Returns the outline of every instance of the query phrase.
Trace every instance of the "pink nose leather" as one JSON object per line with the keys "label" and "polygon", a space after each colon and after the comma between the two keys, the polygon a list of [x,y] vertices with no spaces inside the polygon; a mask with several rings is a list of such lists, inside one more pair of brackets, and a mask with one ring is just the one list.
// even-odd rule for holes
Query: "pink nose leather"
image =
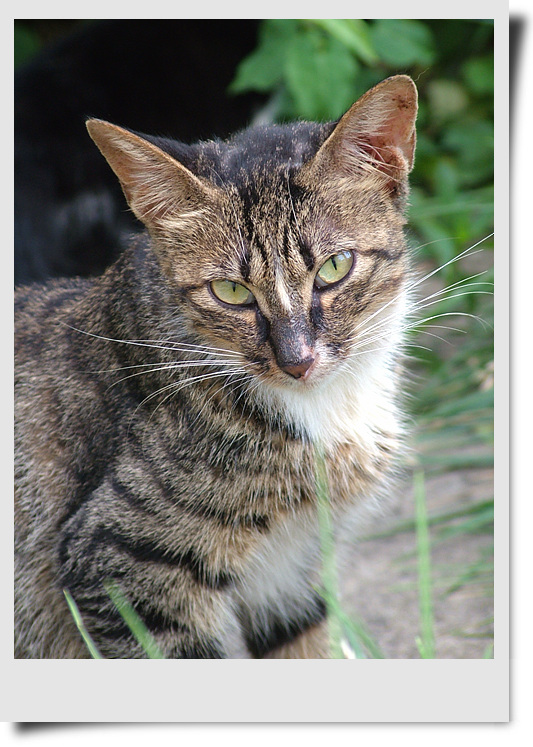
{"label": "pink nose leather", "polygon": [[282,366],[282,370],[283,370],[296,379],[303,378],[305,379],[313,365],[315,360],[314,356],[308,359],[297,364],[292,365],[288,365]]}

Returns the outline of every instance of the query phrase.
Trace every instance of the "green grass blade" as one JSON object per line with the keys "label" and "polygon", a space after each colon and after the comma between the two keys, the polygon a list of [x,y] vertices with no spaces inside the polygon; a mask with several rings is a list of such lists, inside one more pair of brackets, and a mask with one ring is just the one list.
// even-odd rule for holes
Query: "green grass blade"
{"label": "green grass blade", "polygon": [[[384,659],[385,657],[380,648],[361,621],[353,619],[340,610],[339,615],[345,635],[349,644],[356,654],[357,658],[363,658]],[[367,655],[364,652],[366,649]]]}
{"label": "green grass blade", "polygon": [[78,608],[74,600],[68,591],[64,589],[64,594],[69,608],[80,633],[93,659],[102,659],[102,657],[93,641],[84,624]]}
{"label": "green grass blade", "polygon": [[420,636],[417,640],[417,644],[421,657],[430,659],[435,658],[435,649],[431,568],[430,544],[425,495],[424,474],[419,470],[414,473],[414,487],[418,564],[419,609],[420,613]]}
{"label": "green grass blade", "polygon": [[[329,617],[336,620],[338,624],[335,630],[336,639],[341,656],[336,658],[352,658],[361,659],[366,658],[361,639],[357,634],[354,623],[346,614],[339,603],[338,599],[332,597],[322,588],[315,589],[321,596],[325,602]],[[354,655],[347,657],[343,651],[343,640],[345,640]]]}
{"label": "green grass blade", "polygon": [[458,453],[447,455],[434,453],[427,455],[419,454],[419,461],[434,473],[451,472],[466,469],[474,469],[491,468],[494,463],[494,458],[492,452],[486,454],[462,453]]}
{"label": "green grass blade", "polygon": [[478,560],[463,567],[462,571],[459,575],[451,584],[447,584],[444,594],[449,595],[470,583],[481,583],[490,584],[491,590],[493,585],[494,577],[493,547],[489,547],[480,552]]}
{"label": "green grass blade", "polygon": [[341,626],[337,611],[336,601],[338,597],[338,584],[333,532],[328,482],[325,459],[322,451],[317,447],[316,452],[316,482],[317,504],[320,544],[321,548],[323,597],[325,602],[328,621],[331,658],[345,658],[342,651],[341,640]]}
{"label": "green grass blade", "polygon": [[442,528],[439,532],[438,537],[439,541],[464,534],[489,533],[493,533],[494,517],[494,507],[492,505],[485,510],[459,524]]}
{"label": "green grass blade", "polygon": [[127,625],[138,642],[139,642],[150,659],[163,659],[165,658],[154,639],[141,619],[127,600],[117,585],[112,582],[108,581],[104,585],[110,597]]}
{"label": "green grass blade", "polygon": [[[454,521],[465,519],[473,515],[483,517],[483,524],[488,524],[489,517],[494,515],[494,505],[493,500],[483,500],[469,506],[462,507],[457,510],[435,514],[432,516],[427,517],[428,526],[438,527]],[[363,536],[360,541],[368,541],[387,538],[402,533],[413,531],[416,527],[416,519],[408,519],[399,522],[389,529],[385,531],[377,532]],[[441,528],[441,533],[445,530]]]}

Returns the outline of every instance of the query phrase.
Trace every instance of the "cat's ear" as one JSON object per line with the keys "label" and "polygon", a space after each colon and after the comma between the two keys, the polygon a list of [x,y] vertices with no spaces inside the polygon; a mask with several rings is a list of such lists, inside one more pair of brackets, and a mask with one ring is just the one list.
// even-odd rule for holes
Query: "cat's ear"
{"label": "cat's ear", "polygon": [[416,137],[415,124],[417,112],[417,89],[411,78],[405,75],[397,75],[383,81],[367,92],[345,113],[313,159],[304,167],[302,175],[306,181],[310,178],[336,181],[340,178],[370,173],[378,174],[394,194],[413,168]]}
{"label": "cat's ear", "polygon": [[156,146],[143,138],[125,129],[98,119],[91,119],[86,122],[89,133],[117,176],[129,205],[136,216],[150,229],[162,229],[169,221],[182,215],[194,213],[212,202],[216,197],[217,190],[199,179],[180,163]]}

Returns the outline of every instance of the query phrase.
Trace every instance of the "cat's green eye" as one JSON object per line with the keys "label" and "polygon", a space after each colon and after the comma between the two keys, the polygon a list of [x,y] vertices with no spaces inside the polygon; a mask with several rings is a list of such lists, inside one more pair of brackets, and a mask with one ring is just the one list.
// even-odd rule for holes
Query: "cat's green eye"
{"label": "cat's green eye", "polygon": [[350,251],[344,251],[336,254],[328,259],[319,270],[315,278],[315,285],[319,288],[323,288],[338,282],[346,276],[352,267],[354,260],[354,254]]}
{"label": "cat's green eye", "polygon": [[244,286],[235,282],[227,280],[216,280],[211,282],[210,286],[213,293],[220,301],[232,305],[238,306],[249,305],[255,301],[254,295]]}

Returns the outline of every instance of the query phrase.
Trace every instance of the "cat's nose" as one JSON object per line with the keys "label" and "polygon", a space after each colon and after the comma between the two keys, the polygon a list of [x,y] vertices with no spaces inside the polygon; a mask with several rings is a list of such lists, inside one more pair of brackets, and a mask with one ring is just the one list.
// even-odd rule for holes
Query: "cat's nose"
{"label": "cat's nose", "polygon": [[303,378],[304,379],[308,376],[315,361],[315,357],[311,357],[307,359],[298,363],[280,366],[282,370],[288,373],[293,377],[297,379]]}
{"label": "cat's nose", "polygon": [[287,374],[296,379],[306,379],[310,374],[316,362],[317,356],[312,331],[304,318],[302,316],[295,318],[276,318],[272,320],[270,330],[270,340],[278,367]]}

